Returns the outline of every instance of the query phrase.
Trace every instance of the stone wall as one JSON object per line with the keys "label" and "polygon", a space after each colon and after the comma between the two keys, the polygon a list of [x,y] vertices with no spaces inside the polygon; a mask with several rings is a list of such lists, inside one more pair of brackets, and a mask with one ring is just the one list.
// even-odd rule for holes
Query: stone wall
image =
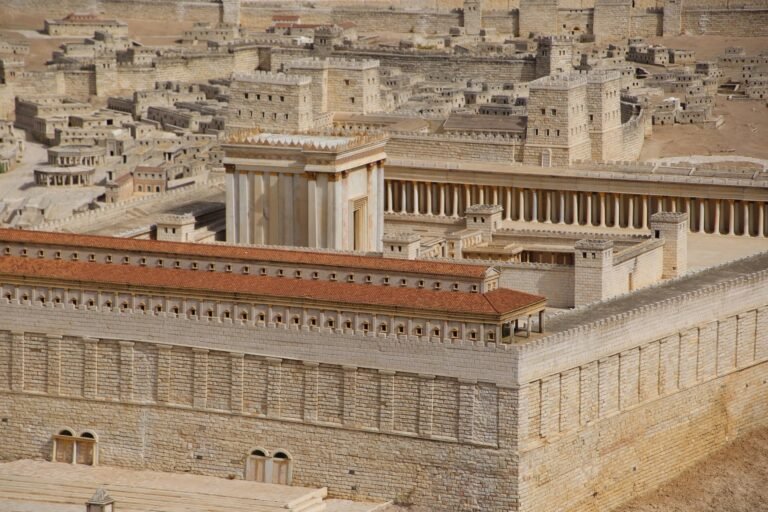
{"label": "stone wall", "polygon": [[520,362],[521,380],[528,383],[521,392],[521,474],[527,475],[520,485],[522,510],[607,510],[673,476],[746,430],[768,423],[768,290],[765,286],[766,272],[705,289],[691,288],[692,292],[594,323],[569,322],[568,315],[549,323],[555,329],[573,325],[572,329],[523,348]]}
{"label": "stone wall", "polygon": [[574,304],[575,270],[573,266],[542,264],[518,264],[508,263],[498,265],[501,271],[500,286],[511,288],[532,293],[538,293],[547,297],[548,306],[556,308],[572,308]]}
{"label": "stone wall", "polygon": [[768,36],[768,8],[761,9],[745,9],[741,10],[731,9],[720,9],[684,10],[682,16],[682,27],[684,32],[700,35],[732,35],[736,33],[753,36]]}
{"label": "stone wall", "polygon": [[460,136],[416,134],[405,134],[393,133],[390,137],[386,147],[388,158],[411,158],[417,155],[421,158],[434,158],[442,161],[465,160],[513,162],[522,160],[522,145],[520,141],[512,141],[500,138],[469,136],[464,137]]}

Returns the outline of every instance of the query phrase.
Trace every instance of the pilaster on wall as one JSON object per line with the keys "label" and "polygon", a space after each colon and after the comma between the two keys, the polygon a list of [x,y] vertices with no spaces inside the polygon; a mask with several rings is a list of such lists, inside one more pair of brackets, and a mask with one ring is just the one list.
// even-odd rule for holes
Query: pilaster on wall
{"label": "pilaster on wall", "polygon": [[242,414],[244,402],[244,361],[245,355],[241,353],[230,353],[231,380],[230,385],[230,409],[234,412]]}
{"label": "pilaster on wall", "polygon": [[92,338],[83,338],[84,348],[84,370],[83,397],[92,399],[97,397],[98,377],[98,339]]}
{"label": "pilaster on wall", "polygon": [[193,407],[206,408],[208,389],[208,358],[209,350],[196,348],[193,351],[194,363],[193,376]]}
{"label": "pilaster on wall", "polygon": [[133,400],[134,394],[134,343],[126,341],[119,342],[120,350],[120,384],[119,395],[121,401],[129,401]]}
{"label": "pilaster on wall", "polygon": [[435,375],[425,375],[419,375],[419,406],[418,425],[419,435],[428,436],[432,435],[433,425],[434,389],[435,379]]}
{"label": "pilaster on wall", "polygon": [[58,335],[47,335],[48,342],[47,349],[47,393],[50,395],[59,395],[60,391],[61,369],[61,352],[62,336]]}
{"label": "pilaster on wall", "polygon": [[282,359],[278,358],[267,358],[268,367],[267,380],[267,410],[266,412],[268,416],[280,416],[281,408],[281,385],[282,363]]}
{"label": "pilaster on wall", "polygon": [[24,365],[24,360],[25,338],[24,333],[16,332],[11,334],[11,389],[15,391],[22,391],[23,387],[25,370]]}
{"label": "pilaster on wall", "polygon": [[342,407],[343,421],[342,419],[344,425],[354,426],[356,422],[355,420],[356,416],[355,410],[356,408],[356,391],[357,367],[349,366],[344,366],[343,368],[343,409]]}
{"label": "pilaster on wall", "polygon": [[157,401],[162,404],[170,402],[171,394],[171,355],[172,347],[169,345],[157,345],[158,355],[158,366],[157,389]]}
{"label": "pilaster on wall", "polygon": [[460,442],[469,442],[473,439],[474,435],[473,429],[474,425],[473,418],[475,411],[475,407],[477,391],[477,381],[469,380],[459,380],[459,415],[458,438]]}
{"label": "pilaster on wall", "polygon": [[308,362],[303,362],[304,370],[304,408],[303,417],[305,422],[315,422],[318,418],[318,399],[319,377],[319,363],[315,362]]}
{"label": "pilaster on wall", "polygon": [[380,398],[381,402],[380,415],[380,430],[383,432],[392,432],[394,428],[394,405],[395,395],[394,391],[395,379],[395,372],[387,370],[379,370],[380,384]]}

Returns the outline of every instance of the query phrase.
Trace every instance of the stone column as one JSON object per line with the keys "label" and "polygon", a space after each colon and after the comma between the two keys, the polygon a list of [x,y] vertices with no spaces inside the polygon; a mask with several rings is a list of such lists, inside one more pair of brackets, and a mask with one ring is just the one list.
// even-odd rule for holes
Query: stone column
{"label": "stone column", "polygon": [[453,201],[452,207],[453,211],[452,216],[454,218],[459,218],[459,195],[458,191],[459,189],[459,185],[453,184],[452,186],[451,184]]}
{"label": "stone column", "polygon": [[698,233],[705,233],[705,216],[704,199],[697,199],[698,213]]}
{"label": "stone column", "polygon": [[394,428],[394,386],[395,372],[387,370],[379,370],[380,386],[380,430],[383,432],[391,432]]}
{"label": "stone column", "polygon": [[525,190],[521,188],[517,189],[518,193],[517,208],[518,212],[517,221],[525,221]]}
{"label": "stone column", "polygon": [[714,234],[721,234],[721,227],[720,225],[721,221],[720,217],[721,211],[721,200],[715,198],[714,203],[714,226],[712,232]]}
{"label": "stone column", "polygon": [[506,195],[505,202],[506,206],[505,219],[508,220],[512,220],[512,211],[513,207],[512,200],[512,187],[505,187],[505,197]]}
{"label": "stone column", "polygon": [[432,434],[433,426],[434,389],[435,376],[419,374],[419,400],[418,431],[421,436],[429,436]]}
{"label": "stone column", "polygon": [[466,211],[466,208],[472,205],[471,188],[470,190],[471,185],[463,185],[465,192],[465,200],[464,205]]}
{"label": "stone column", "polygon": [[56,396],[60,394],[61,370],[61,352],[62,336],[58,335],[47,335],[47,394]]}
{"label": "stone column", "polygon": [[593,226],[592,203],[592,192],[587,192],[586,195],[586,210],[585,225],[589,226]]}
{"label": "stone column", "polygon": [[618,193],[613,194],[614,198],[613,221],[613,227],[621,227],[620,224],[620,197]]}
{"label": "stone column", "polygon": [[317,421],[318,411],[318,394],[319,372],[319,363],[315,362],[311,362],[303,361],[304,371],[304,406],[303,417],[305,422],[313,422]]}
{"label": "stone column", "polygon": [[400,182],[401,190],[401,198],[400,213],[404,214],[407,213],[407,183],[404,181]]}
{"label": "stone column", "polygon": [[244,354],[240,353],[230,353],[230,366],[231,370],[230,393],[230,411],[237,413],[242,413],[244,401]]}
{"label": "stone column", "polygon": [[641,228],[647,231],[648,227],[648,196],[643,195],[641,203]]}
{"label": "stone column", "polygon": [[420,212],[419,186],[419,184],[417,181],[412,182],[413,192],[413,212],[411,213],[418,215]]}
{"label": "stone column", "polygon": [[97,364],[98,360],[98,340],[94,338],[83,338],[84,348],[84,371],[83,396],[86,398],[95,398],[97,394],[98,370]]}
{"label": "stone column", "polygon": [[634,207],[635,197],[631,195],[627,199],[627,227],[631,229],[635,229],[635,218]]}
{"label": "stone column", "polygon": [[478,189],[478,204],[482,204],[481,205],[486,203],[485,198],[485,186],[479,184]]}
{"label": "stone column", "polygon": [[392,182],[387,180],[387,187],[386,191],[387,195],[387,210],[386,208],[387,213],[393,213],[394,209],[394,202]]}
{"label": "stone column", "polygon": [[598,195],[599,200],[600,220],[599,226],[604,227],[606,226],[606,200],[605,193],[600,192]]}
{"label": "stone column", "polygon": [[761,202],[756,204],[757,208],[757,236],[761,237],[765,237],[765,203]]}
{"label": "stone column", "polygon": [[554,214],[552,206],[553,204],[553,191],[547,191],[543,193],[546,197],[546,203],[545,216],[544,223],[551,223]]}
{"label": "stone column", "polygon": [[727,234],[732,236],[735,232],[734,229],[735,211],[735,207],[734,200],[728,200],[729,217],[728,220],[728,229]]}
{"label": "stone column", "polygon": [[426,194],[426,207],[425,211],[426,215],[433,215],[432,200],[432,182],[425,182]]}
{"label": "stone column", "polygon": [[445,206],[446,192],[446,184],[439,184],[439,215],[443,218],[446,214]]}
{"label": "stone column", "polygon": [[567,193],[566,191],[558,191],[559,200],[559,204],[558,223],[563,225],[566,221],[566,204],[565,197]]}
{"label": "stone column", "polygon": [[157,401],[160,403],[166,403],[170,402],[171,392],[171,353],[172,347],[168,345],[157,345],[158,355],[158,369],[157,392]]}
{"label": "stone column", "polygon": [[193,358],[194,362],[193,375],[193,406],[197,408],[205,408],[207,404],[208,378],[208,357],[209,349],[193,348]]}
{"label": "stone column", "polygon": [[531,189],[531,209],[530,207],[531,214],[531,218],[530,222],[537,223],[539,218],[539,210],[538,212],[539,204],[539,191],[536,189]]}
{"label": "stone column", "polygon": [[120,353],[120,380],[119,393],[121,401],[132,401],[134,394],[134,343],[127,341],[119,341]]}
{"label": "stone column", "polygon": [[473,424],[475,403],[476,387],[477,382],[473,380],[459,379],[459,410],[458,440],[461,444],[473,441]]}
{"label": "stone column", "polygon": [[570,213],[571,219],[569,224],[574,225],[580,225],[579,212],[579,200],[579,192],[565,192],[569,195],[571,204],[570,209]]}
{"label": "stone column", "polygon": [[[354,426],[356,423],[356,387],[357,367],[353,366],[343,366],[343,420],[343,424],[347,426]],[[376,330],[376,325],[374,324],[372,329]]]}

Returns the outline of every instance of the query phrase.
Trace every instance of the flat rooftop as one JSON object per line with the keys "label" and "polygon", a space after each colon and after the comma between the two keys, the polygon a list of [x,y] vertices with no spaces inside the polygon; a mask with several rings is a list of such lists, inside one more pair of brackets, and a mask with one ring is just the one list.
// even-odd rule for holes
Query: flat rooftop
{"label": "flat rooftop", "polygon": [[0,510],[7,512],[82,512],[85,508],[84,504],[98,488],[104,488],[115,501],[115,509],[121,512],[143,512],[152,511],[175,512],[289,512],[309,509],[327,512],[371,512],[382,509],[383,503],[355,503],[344,500],[325,500],[326,489],[260,483],[195,475],[133,470],[114,467],[75,465],[34,460],[21,460],[0,464]]}

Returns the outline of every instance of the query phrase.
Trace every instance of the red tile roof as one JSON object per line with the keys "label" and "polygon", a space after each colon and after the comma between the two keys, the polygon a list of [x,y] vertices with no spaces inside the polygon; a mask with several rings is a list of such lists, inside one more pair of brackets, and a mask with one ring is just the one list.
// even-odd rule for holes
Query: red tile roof
{"label": "red tile roof", "polygon": [[544,308],[545,298],[507,289],[497,289],[484,294],[461,292],[437,291],[423,289],[320,281],[211,272],[142,267],[84,262],[37,259],[12,256],[0,257],[0,283],[21,278],[26,281],[47,280],[68,283],[72,286],[138,287],[173,292],[179,290],[189,292],[232,294],[235,301],[250,296],[257,299],[302,300],[348,304],[350,309],[362,306],[415,310],[431,316],[439,314],[456,316],[461,314],[490,316],[493,321],[520,310]]}
{"label": "red tile roof", "polygon": [[171,254],[203,258],[224,258],[234,260],[260,261],[321,267],[340,267],[365,270],[451,276],[459,278],[483,278],[490,266],[428,261],[401,260],[373,256],[264,248],[241,247],[224,245],[200,244],[131,239],[50,232],[0,229],[0,243],[9,242],[65,246],[80,249],[109,249],[136,252],[146,254]]}

